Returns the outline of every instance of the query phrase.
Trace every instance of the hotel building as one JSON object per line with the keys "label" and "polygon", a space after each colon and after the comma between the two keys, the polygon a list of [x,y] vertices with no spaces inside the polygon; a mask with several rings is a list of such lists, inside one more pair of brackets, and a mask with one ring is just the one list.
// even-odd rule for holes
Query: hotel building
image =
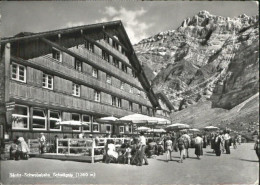
{"label": "hotel building", "polygon": [[[0,112],[1,135],[8,134],[12,140],[15,136],[22,136],[26,139],[31,139],[39,137],[40,132],[44,132],[47,138],[52,138],[56,135],[62,137],[65,135],[72,137],[82,131],[92,134],[99,134],[112,133],[125,135],[133,133],[133,126],[114,126],[107,124],[100,124],[96,122],[97,118],[108,116],[120,117],[136,113],[160,117],[168,118],[173,107],[164,95],[154,93],[149,82],[144,73],[142,66],[139,62],[121,21],[114,21],[105,23],[82,26],[39,33],[32,33],[24,32],[12,37],[6,38],[2,38],[1,43],[0,85]],[[56,125],[56,121],[65,121],[68,120],[75,120],[90,123],[85,126],[79,126],[69,127]]]}

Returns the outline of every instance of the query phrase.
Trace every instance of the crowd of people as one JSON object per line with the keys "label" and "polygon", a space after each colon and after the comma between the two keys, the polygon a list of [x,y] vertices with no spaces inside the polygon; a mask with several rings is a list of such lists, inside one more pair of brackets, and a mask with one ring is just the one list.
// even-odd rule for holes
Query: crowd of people
{"label": "crowd of people", "polygon": [[[236,149],[237,147],[236,143],[241,144],[242,140],[241,135],[231,137],[229,130],[204,133],[203,135],[199,133],[197,134],[188,134],[186,130],[179,132],[173,132],[165,134],[160,137],[146,138],[144,132],[140,132],[139,136],[132,137],[128,140],[124,140],[120,147],[116,147],[115,143],[113,138],[107,138],[104,148],[99,154],[104,154],[104,159],[103,157],[104,162],[109,163],[116,162],[114,163],[132,164],[140,166],[144,165],[148,165],[147,157],[149,158],[153,156],[160,155],[166,153],[166,161],[172,160],[172,154],[174,151],[180,153],[180,158],[179,163],[183,163],[184,160],[190,156],[189,152],[189,148],[195,148],[195,154],[198,160],[200,160],[203,153],[203,149],[210,145],[212,149],[216,156],[220,156],[225,152],[226,154],[230,154],[230,147],[233,142],[233,148]],[[23,137],[17,137],[13,143],[10,148],[10,158],[18,160],[21,159],[28,159],[29,148]],[[43,133],[41,133],[39,139],[39,151],[42,155],[46,150],[46,139]],[[259,159],[259,135],[254,148]],[[84,134],[80,133],[78,139],[85,139]],[[99,138],[95,137],[96,146],[100,145],[99,144]],[[54,141],[54,148],[57,143]],[[88,137],[92,139],[92,135]],[[64,145],[68,145],[68,143],[64,143]],[[55,141],[56,139],[59,137],[55,137]]]}

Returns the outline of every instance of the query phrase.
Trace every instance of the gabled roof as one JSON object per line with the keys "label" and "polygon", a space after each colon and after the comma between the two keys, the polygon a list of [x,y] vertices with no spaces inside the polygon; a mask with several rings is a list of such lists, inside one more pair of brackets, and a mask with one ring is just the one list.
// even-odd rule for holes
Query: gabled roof
{"label": "gabled roof", "polygon": [[9,37],[3,38],[1,40],[1,45],[7,43],[21,42],[31,40],[36,40],[43,37],[45,38],[49,38],[56,35],[61,34],[73,34],[73,33],[81,31],[81,30],[86,31],[98,30],[111,29],[115,29],[119,35],[118,36],[123,45],[127,48],[127,56],[129,57],[129,61],[133,68],[137,71],[138,75],[138,78],[141,84],[144,89],[148,94],[148,97],[154,108],[161,108],[159,103],[157,97],[152,89],[149,81],[146,76],[140,63],[136,55],[132,45],[128,36],[121,21],[111,21],[113,22],[109,22],[87,25],[74,27],[43,32],[37,33],[26,32],[22,32],[13,37]]}

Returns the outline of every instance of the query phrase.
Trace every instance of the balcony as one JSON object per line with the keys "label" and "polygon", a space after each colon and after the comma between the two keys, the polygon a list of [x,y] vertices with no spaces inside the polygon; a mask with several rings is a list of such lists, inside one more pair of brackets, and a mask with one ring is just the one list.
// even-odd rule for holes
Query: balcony
{"label": "balcony", "polygon": [[93,62],[99,66],[102,71],[110,73],[117,78],[121,80],[123,80],[127,83],[131,85],[138,86],[136,87],[142,88],[141,84],[140,83],[137,79],[138,78],[133,78],[131,75],[124,72],[120,69],[116,67],[104,60],[99,56],[96,54],[91,52],[83,47],[79,46],[77,49],[76,47],[70,48],[70,50],[87,59]]}
{"label": "balcony", "polygon": [[59,109],[68,111],[72,112],[75,111],[79,111],[89,113],[104,114],[108,115],[123,116],[128,115],[133,113],[133,112],[125,110],[120,109],[112,106],[93,101],[75,97],[68,95],[41,88],[28,85],[13,81],[10,81],[10,98],[16,100],[20,100],[17,102],[24,102],[36,106],[47,106],[51,108]]}
{"label": "balcony", "polygon": [[118,50],[114,48],[109,44],[103,40],[101,40],[97,42],[107,48],[119,58],[123,61],[129,64],[129,61],[127,57]]}
{"label": "balcony", "polygon": [[36,58],[28,60],[28,63],[31,63],[45,69],[46,71],[52,75],[61,77],[62,78],[72,81],[78,84],[84,85],[109,94],[114,95],[123,99],[129,100],[147,106],[151,106],[151,104],[145,99],[141,97],[119,89],[106,83],[99,80],[86,73],[80,72],[71,67],[63,65],[61,63],[53,61],[50,61],[50,59],[46,57],[38,57],[40,58]]}

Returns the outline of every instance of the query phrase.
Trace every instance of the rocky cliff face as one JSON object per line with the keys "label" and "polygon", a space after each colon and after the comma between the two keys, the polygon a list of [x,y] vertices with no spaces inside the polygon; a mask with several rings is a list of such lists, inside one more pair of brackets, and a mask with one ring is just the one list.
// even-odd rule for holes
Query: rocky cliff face
{"label": "rocky cliff face", "polygon": [[206,11],[202,11],[193,17],[185,19],[177,30],[171,30],[163,32],[146,39],[144,39],[134,46],[139,59],[145,65],[151,68],[155,77],[150,74],[149,76],[152,81],[153,87],[155,91],[163,91],[174,105],[176,112],[199,102],[207,100],[212,101],[212,106],[221,108],[230,109],[257,93],[259,88],[258,66],[259,46],[259,35],[258,16],[251,16],[243,15],[233,18],[212,15]]}

